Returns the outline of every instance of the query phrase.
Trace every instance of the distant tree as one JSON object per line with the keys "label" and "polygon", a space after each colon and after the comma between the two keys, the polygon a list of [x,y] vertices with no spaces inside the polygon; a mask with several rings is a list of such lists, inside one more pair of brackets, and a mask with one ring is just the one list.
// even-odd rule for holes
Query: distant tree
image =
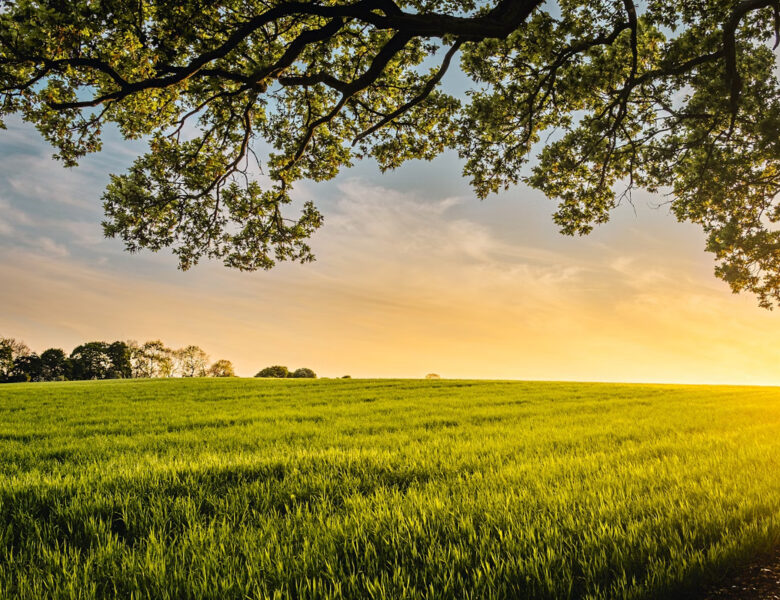
{"label": "distant tree", "polygon": [[102,342],[90,342],[78,346],[73,350],[70,356],[70,360],[72,371],[72,378],[76,380],[105,379],[111,377],[112,362],[109,353],[109,344]]}
{"label": "distant tree", "polygon": [[148,341],[141,346],[137,355],[136,364],[138,376],[147,378],[162,377],[168,377],[172,376],[174,367],[172,351],[164,345],[162,341],[157,340]]}
{"label": "distant tree", "polygon": [[255,375],[255,377],[272,378],[284,378],[288,377],[289,372],[286,366],[274,365],[263,369]]}
{"label": "distant tree", "polygon": [[131,378],[138,378],[143,377],[144,361],[142,354],[141,346],[136,340],[128,340],[124,343],[128,346],[128,351],[131,367]]}
{"label": "distant tree", "polygon": [[34,353],[29,354],[17,357],[14,361],[14,365],[10,375],[7,381],[14,382],[21,382],[40,381],[42,378],[42,367],[40,357]]}
{"label": "distant tree", "polygon": [[440,379],[440,375],[439,375],[435,373],[430,373],[425,376],[425,379]]}
{"label": "distant tree", "polygon": [[295,378],[316,378],[317,376],[315,372],[311,369],[307,368],[297,368],[294,372],[290,374],[290,377]]}
{"label": "distant tree", "polygon": [[183,377],[205,377],[209,357],[200,347],[193,345],[189,345],[178,350],[173,353],[179,371]]}
{"label": "distant tree", "polygon": [[18,357],[29,355],[31,352],[25,343],[11,338],[7,338],[0,336],[0,382],[9,380],[14,370],[14,362]]}
{"label": "distant tree", "polygon": [[0,346],[8,348],[11,350],[14,359],[18,357],[31,354],[31,350],[23,341],[12,338],[7,338],[0,336]]}
{"label": "distant tree", "polygon": [[13,371],[13,357],[11,348],[8,346],[0,345],[0,382],[6,382],[10,373]]}
{"label": "distant tree", "polygon": [[208,371],[208,375],[211,377],[235,377],[233,366],[229,360],[221,359],[212,364]]}
{"label": "distant tree", "polygon": [[69,377],[70,363],[68,358],[62,349],[56,348],[49,348],[40,355],[42,366],[42,379],[45,381],[54,381],[68,379]]}
{"label": "distant tree", "polygon": [[106,353],[110,360],[110,365],[108,378],[131,378],[133,374],[132,361],[132,351],[126,342],[120,341],[116,341],[106,347]]}
{"label": "distant tree", "polygon": [[340,378],[345,379],[351,379],[351,375],[344,375]]}

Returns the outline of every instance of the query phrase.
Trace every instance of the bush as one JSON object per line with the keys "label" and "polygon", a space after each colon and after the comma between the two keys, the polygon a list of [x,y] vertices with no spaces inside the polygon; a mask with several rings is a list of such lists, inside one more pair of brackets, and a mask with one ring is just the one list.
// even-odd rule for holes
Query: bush
{"label": "bush", "polygon": [[267,367],[258,372],[254,377],[273,378],[285,378],[289,376],[289,371],[286,366],[275,365],[273,366]]}
{"label": "bush", "polygon": [[344,379],[351,379],[351,375],[345,375],[340,378]]}
{"label": "bush", "polygon": [[292,378],[316,378],[317,376],[315,372],[311,369],[307,368],[297,368],[291,375]]}

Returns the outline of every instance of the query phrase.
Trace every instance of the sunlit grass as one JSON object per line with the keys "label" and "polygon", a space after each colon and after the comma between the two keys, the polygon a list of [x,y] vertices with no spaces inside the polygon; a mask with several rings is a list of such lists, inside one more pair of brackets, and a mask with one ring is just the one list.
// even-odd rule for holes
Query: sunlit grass
{"label": "sunlit grass", "polygon": [[234,380],[175,380],[8,385],[0,387],[0,597],[26,598],[387,598],[669,598],[682,595],[717,577],[726,567],[780,543],[780,389],[515,382],[350,380],[274,381]]}

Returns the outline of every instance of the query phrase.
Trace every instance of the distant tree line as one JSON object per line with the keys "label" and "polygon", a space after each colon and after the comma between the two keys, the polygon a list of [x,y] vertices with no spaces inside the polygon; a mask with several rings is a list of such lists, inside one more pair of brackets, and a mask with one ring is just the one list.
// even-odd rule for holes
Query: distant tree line
{"label": "distant tree line", "polygon": [[190,345],[180,349],[167,348],[161,340],[149,341],[143,344],[132,341],[116,341],[111,343],[99,341],[85,343],[78,346],[68,355],[60,348],[49,348],[39,355],[33,352],[21,341],[0,336],[0,383],[18,382],[169,377],[235,377],[232,362],[222,359],[210,364],[208,355],[198,346]]}

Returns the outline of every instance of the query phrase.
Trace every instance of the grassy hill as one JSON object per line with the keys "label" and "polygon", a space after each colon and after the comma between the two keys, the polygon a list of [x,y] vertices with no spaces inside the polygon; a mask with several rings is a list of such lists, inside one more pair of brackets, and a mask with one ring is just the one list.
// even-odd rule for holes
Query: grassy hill
{"label": "grassy hill", "polygon": [[719,577],[727,567],[780,543],[780,388],[762,388],[512,382],[357,380],[278,381],[201,379],[0,385],[0,597],[5,598],[297,598],[537,598],[675,598]]}

